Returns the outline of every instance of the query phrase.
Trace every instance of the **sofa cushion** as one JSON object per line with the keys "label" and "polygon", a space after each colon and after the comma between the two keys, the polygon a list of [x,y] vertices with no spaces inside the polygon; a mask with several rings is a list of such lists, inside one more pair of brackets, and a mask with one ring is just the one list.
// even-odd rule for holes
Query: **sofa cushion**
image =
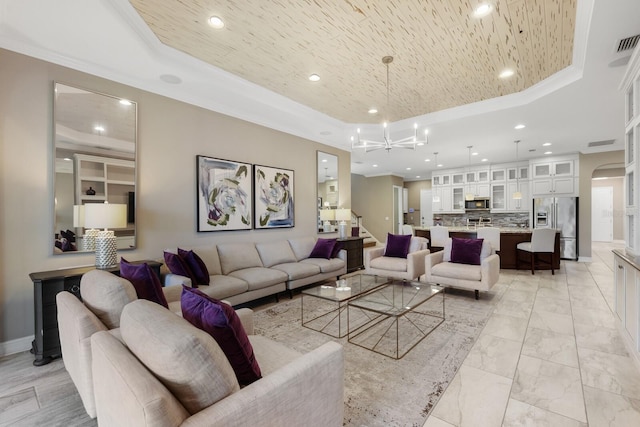
{"label": "sofa cushion", "polygon": [[84,274],[81,279],[80,293],[84,304],[88,308],[97,316],[108,329],[112,329],[120,327],[120,320],[122,311],[125,306],[138,298],[134,287],[129,281],[104,270],[95,269]]}
{"label": "sofa cushion", "polygon": [[198,282],[185,259],[180,255],[177,252],[175,253],[167,251],[164,251],[164,260],[171,273],[189,278],[191,282],[192,287],[197,287]]}
{"label": "sofa cushion", "polygon": [[186,250],[178,248],[178,254],[187,264],[194,277],[196,285],[209,285],[210,281],[210,276],[207,268],[203,260],[192,250]]}
{"label": "sofa cushion", "polygon": [[449,262],[443,262],[435,265],[431,268],[431,275],[461,280],[477,281],[481,281],[482,277],[480,266],[468,264],[461,264]]}
{"label": "sofa cushion", "polygon": [[[183,247],[183,249],[188,250],[192,250],[197,253],[204,263],[208,271],[210,276],[223,274],[222,273],[217,247],[216,245],[201,245],[203,246]],[[178,249],[173,247],[170,251],[174,253],[178,253]]]}
{"label": "sofa cushion", "polygon": [[279,241],[267,243],[259,243],[255,245],[264,267],[271,267],[277,264],[289,263],[297,261],[291,247],[287,241],[283,240],[284,241]]}
{"label": "sofa cushion", "polygon": [[222,349],[230,363],[240,384],[247,385],[261,378],[261,373],[250,342],[239,318],[231,306],[204,294],[197,289],[189,288],[183,285],[181,300],[182,314],[185,319],[198,328],[203,330],[211,335]]}
{"label": "sofa cushion", "polygon": [[406,258],[409,250],[409,246],[411,241],[411,235],[396,235],[388,233],[384,255],[384,256],[389,257]]}
{"label": "sofa cushion", "polygon": [[297,260],[298,261],[308,258],[315,245],[315,239],[312,237],[305,237],[301,238],[288,239],[288,241]]}
{"label": "sofa cushion", "polygon": [[261,267],[254,267],[252,268],[246,268],[232,272],[230,276],[243,280],[248,284],[248,291],[264,288],[281,283],[287,282],[287,274],[279,270]]}
{"label": "sofa cushion", "polygon": [[295,280],[304,278],[312,276],[320,273],[320,267],[312,264],[299,262],[288,263],[278,264],[271,267],[271,268],[276,269],[282,271],[287,274],[289,280]]}
{"label": "sofa cushion", "polygon": [[407,270],[407,259],[403,258],[382,256],[375,258],[370,261],[370,267],[373,268],[391,271],[406,272]]}
{"label": "sofa cushion", "polygon": [[200,286],[197,288],[208,296],[218,299],[223,299],[240,294],[248,291],[248,285],[245,281],[235,277],[220,275],[210,276],[210,285]]}
{"label": "sofa cushion", "polygon": [[120,268],[120,275],[131,282],[135,289],[138,298],[149,300],[168,308],[168,304],[162,289],[159,277],[155,273],[146,263],[138,264],[131,264],[125,259],[121,257]]}
{"label": "sofa cushion", "polygon": [[474,239],[456,238],[452,238],[451,255],[451,262],[456,263],[476,265],[480,265],[480,254],[482,249],[483,239]]}
{"label": "sofa cushion", "polygon": [[309,255],[309,258],[321,258],[328,259],[332,258],[333,251],[337,241],[337,239],[329,239],[319,238],[316,242],[313,249]]}
{"label": "sofa cushion", "polygon": [[315,265],[319,267],[322,274],[323,273],[337,272],[345,267],[345,263],[342,259],[338,258],[327,259],[319,258],[308,258],[300,261],[300,262]]}
{"label": "sofa cushion", "polygon": [[234,372],[226,356],[212,337],[180,317],[154,303],[144,300],[137,300],[127,305],[122,312],[120,332],[124,342],[135,356],[163,383],[182,404],[190,414],[194,414],[237,391],[240,389]]}
{"label": "sofa cushion", "polygon": [[227,275],[235,271],[254,267],[263,267],[261,259],[254,243],[231,243],[229,244],[218,244],[218,251],[222,269],[222,274]]}

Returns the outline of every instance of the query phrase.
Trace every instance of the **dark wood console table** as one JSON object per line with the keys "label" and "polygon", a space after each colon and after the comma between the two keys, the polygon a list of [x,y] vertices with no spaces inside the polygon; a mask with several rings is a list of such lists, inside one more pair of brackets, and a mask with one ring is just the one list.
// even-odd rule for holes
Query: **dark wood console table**
{"label": "dark wood console table", "polygon": [[349,237],[342,239],[338,239],[337,241],[343,244],[343,248],[347,253],[347,272],[349,273],[360,269],[364,269],[363,244],[364,237]]}
{"label": "dark wood console table", "polygon": [[[56,296],[60,291],[69,291],[81,300],[80,281],[83,274],[96,268],[94,266],[87,266],[32,273],[29,275],[34,285],[35,338],[32,343],[32,352],[35,356],[34,365],[39,366],[47,364],[53,359],[61,356],[61,349],[58,330]],[[132,263],[136,264],[146,263],[160,276],[161,263],[154,261],[145,260]],[[119,275],[119,265],[104,270]]]}

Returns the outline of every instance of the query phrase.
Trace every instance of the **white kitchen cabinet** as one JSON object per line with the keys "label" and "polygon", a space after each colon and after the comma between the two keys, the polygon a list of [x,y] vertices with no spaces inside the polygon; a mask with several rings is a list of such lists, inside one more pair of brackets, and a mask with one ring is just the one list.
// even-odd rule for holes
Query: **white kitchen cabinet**
{"label": "white kitchen cabinet", "polygon": [[452,204],[452,212],[464,212],[465,204],[465,192],[463,186],[451,186]]}
{"label": "white kitchen cabinet", "polygon": [[506,169],[500,168],[502,169],[492,169],[490,174],[491,180],[491,182],[498,181],[504,181],[506,177]]}
{"label": "white kitchen cabinet", "polygon": [[[507,190],[506,194],[507,204],[507,211],[520,212],[526,212],[530,211],[531,207],[531,197],[529,189],[530,187],[530,181],[526,181],[512,182],[507,183]],[[518,190],[518,186],[522,197],[521,199],[513,199],[513,194]]]}
{"label": "white kitchen cabinet", "polygon": [[533,173],[533,179],[553,177],[573,177],[574,173],[574,164],[573,160],[563,160],[559,161],[555,161],[542,163],[535,163],[532,165]]}
{"label": "white kitchen cabinet", "polygon": [[432,189],[432,193],[434,200],[432,203],[432,207],[433,213],[447,213],[452,211],[452,194],[450,186],[441,186]]}
{"label": "white kitchen cabinet", "polygon": [[474,183],[465,185],[465,193],[473,194],[474,198],[490,198],[490,183]]}
{"label": "white kitchen cabinet", "polygon": [[465,174],[463,173],[453,173],[451,176],[451,181],[452,185],[457,185],[464,184]]}
{"label": "white kitchen cabinet", "polygon": [[534,179],[532,182],[532,192],[534,197],[540,195],[573,195],[575,192],[574,177],[565,177],[563,178],[556,178]]}
{"label": "white kitchen cabinet", "polygon": [[640,360],[640,338],[638,334],[640,330],[640,309],[639,305],[640,285],[640,271],[637,270],[638,266],[629,262],[621,251],[614,250],[615,308],[616,319],[625,338],[630,346],[634,351],[634,356]]}
{"label": "white kitchen cabinet", "polygon": [[507,181],[525,180],[529,180],[529,169],[528,165],[526,166],[519,166],[507,168]]}
{"label": "white kitchen cabinet", "polygon": [[491,183],[491,201],[490,199],[491,206],[491,211],[506,211],[506,183]]}

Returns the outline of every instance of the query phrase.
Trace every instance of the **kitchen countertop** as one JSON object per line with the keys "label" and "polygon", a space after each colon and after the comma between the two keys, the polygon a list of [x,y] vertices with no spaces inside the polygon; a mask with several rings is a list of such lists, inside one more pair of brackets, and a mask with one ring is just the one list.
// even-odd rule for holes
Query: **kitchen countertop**
{"label": "kitchen countertop", "polygon": [[[534,230],[530,228],[508,227],[498,227],[501,233],[530,233]],[[476,232],[477,228],[473,226],[469,227],[465,226],[446,226],[450,232]],[[429,231],[431,227],[414,227],[415,230],[420,230]],[[484,227],[477,227],[482,228]]]}

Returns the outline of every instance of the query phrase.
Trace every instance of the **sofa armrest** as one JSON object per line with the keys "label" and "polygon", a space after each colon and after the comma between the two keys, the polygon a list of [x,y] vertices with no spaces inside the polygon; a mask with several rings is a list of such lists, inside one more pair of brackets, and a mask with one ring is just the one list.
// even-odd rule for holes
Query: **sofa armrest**
{"label": "sofa armrest", "polygon": [[364,252],[364,259],[365,269],[369,269],[371,260],[376,259],[374,258],[382,257],[384,254],[384,247],[372,247],[374,248],[366,249]]}
{"label": "sofa armrest", "polygon": [[[162,288],[163,293],[168,303],[170,303],[180,301],[181,297],[182,290],[182,286],[178,285],[173,285],[171,286],[166,286]],[[181,277],[183,276],[179,276],[177,277]]]}
{"label": "sofa armrest", "polygon": [[444,251],[440,251],[432,253],[425,256],[425,274],[428,281],[431,276],[431,269],[436,265],[443,262]]}
{"label": "sofa armrest", "polygon": [[420,278],[425,272],[425,257],[430,253],[430,249],[425,249],[417,251],[407,254],[407,272],[410,278]]}
{"label": "sofa armrest", "polygon": [[500,259],[498,254],[494,254],[485,258],[481,263],[481,273],[482,281],[490,287],[494,285],[499,279]]}
{"label": "sofa armrest", "polygon": [[236,314],[237,314],[240,320],[247,335],[254,335],[254,327],[253,310],[246,308],[241,308],[236,310]]}
{"label": "sofa armrest", "polygon": [[329,342],[300,357],[278,370],[190,417],[181,425],[186,426],[212,426],[241,427],[249,425],[264,425],[267,419],[269,425],[294,426],[342,426],[344,410],[344,358],[342,346],[334,342]]}

